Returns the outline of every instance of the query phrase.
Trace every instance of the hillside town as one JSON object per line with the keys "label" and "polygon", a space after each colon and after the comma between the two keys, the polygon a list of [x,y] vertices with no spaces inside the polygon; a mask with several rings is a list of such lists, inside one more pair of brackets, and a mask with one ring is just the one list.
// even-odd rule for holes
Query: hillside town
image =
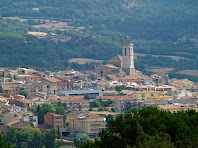
{"label": "hillside town", "polygon": [[[9,130],[12,126],[16,128],[25,128],[29,126],[33,128],[38,128],[43,134],[48,129],[57,128],[60,133],[60,137],[69,141],[73,141],[74,137],[80,137],[85,134],[92,138],[98,137],[100,130],[107,127],[107,122],[110,118],[114,118],[119,114],[123,114],[129,110],[136,109],[140,109],[151,106],[156,107],[160,110],[170,111],[170,112],[174,113],[178,111],[192,109],[198,111],[197,101],[198,95],[198,85],[187,79],[177,80],[179,79],[169,79],[168,74],[164,73],[154,73],[150,76],[143,75],[141,71],[135,70],[133,52],[133,45],[132,41],[129,37],[123,38],[122,52],[122,56],[117,55],[108,61],[108,64],[96,67],[94,71],[76,71],[72,69],[67,71],[48,71],[42,72],[27,68],[21,67],[14,69],[4,68],[0,68],[0,109],[1,119],[0,132],[3,133]],[[40,110],[43,110],[42,115],[41,114]]]}

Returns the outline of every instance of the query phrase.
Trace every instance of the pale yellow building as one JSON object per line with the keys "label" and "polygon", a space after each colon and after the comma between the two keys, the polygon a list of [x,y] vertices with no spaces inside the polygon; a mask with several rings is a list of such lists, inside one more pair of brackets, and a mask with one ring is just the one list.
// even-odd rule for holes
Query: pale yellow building
{"label": "pale yellow building", "polygon": [[151,96],[146,98],[145,100],[148,101],[163,100],[171,100],[174,98],[171,96],[165,95],[162,95],[158,96]]}
{"label": "pale yellow building", "polygon": [[195,104],[183,104],[176,103],[172,104],[160,105],[158,105],[158,109],[162,110],[169,111],[172,113],[176,113],[176,112],[180,111],[184,110],[182,111],[189,110],[194,110],[198,111],[198,106]]}
{"label": "pale yellow building", "polygon": [[106,128],[106,118],[98,115],[96,114],[84,113],[76,112],[74,113],[69,113],[67,117],[68,117],[67,121],[65,121],[69,123],[69,129],[71,130],[75,130],[79,133],[86,134],[91,137],[97,137],[99,132],[103,129]]}
{"label": "pale yellow building", "polygon": [[148,90],[144,91],[137,91],[132,93],[132,97],[139,100],[147,99],[149,97],[154,96],[158,96],[159,94],[159,92],[151,90],[147,91]]}

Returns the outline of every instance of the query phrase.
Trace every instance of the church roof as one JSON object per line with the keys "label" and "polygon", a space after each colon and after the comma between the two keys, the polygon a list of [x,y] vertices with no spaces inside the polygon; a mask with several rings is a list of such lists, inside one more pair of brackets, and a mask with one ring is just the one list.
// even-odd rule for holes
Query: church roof
{"label": "church roof", "polygon": [[105,64],[107,65],[103,65],[106,67],[115,69],[119,69],[119,67],[117,67],[111,64]]}
{"label": "church roof", "polygon": [[122,56],[118,55],[115,56],[108,61],[113,61],[117,60],[122,61]]}

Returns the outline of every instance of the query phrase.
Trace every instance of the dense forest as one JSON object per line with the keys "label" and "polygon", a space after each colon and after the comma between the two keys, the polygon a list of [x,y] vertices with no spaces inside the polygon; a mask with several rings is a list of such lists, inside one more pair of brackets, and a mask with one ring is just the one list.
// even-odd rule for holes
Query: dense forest
{"label": "dense forest", "polygon": [[[197,27],[198,19],[197,20],[198,14],[196,13],[198,9],[198,2],[195,0],[188,1],[184,0],[177,0],[173,1],[169,0],[116,0],[113,1],[109,0],[58,0],[55,1],[51,0],[22,0],[18,1],[14,0],[2,0],[0,3],[0,13],[4,16],[13,16],[36,17],[54,17],[64,19],[72,19],[72,24],[76,26],[94,26],[93,29],[98,33],[107,35],[111,32],[115,32],[121,34],[128,34],[136,39],[157,40],[175,40],[179,37],[186,35],[197,35],[198,25]],[[31,8],[40,8],[36,11]]]}
{"label": "dense forest", "polygon": [[82,145],[76,147],[91,148],[109,148],[107,147],[115,148],[119,147],[126,148],[149,148],[153,147],[160,148],[175,148],[177,147],[182,148],[186,147],[190,148],[197,147],[198,143],[198,136],[197,138],[198,128],[197,123],[198,117],[198,113],[194,110],[181,111],[176,113],[167,112],[158,110],[157,108],[148,107],[141,110],[133,110],[128,112],[123,115],[118,116],[114,119],[109,120],[108,125],[108,129],[103,129],[100,133],[100,138],[94,141],[90,141],[90,140],[86,142]]}
{"label": "dense forest", "polygon": [[[155,66],[160,67],[165,67],[176,68],[176,71],[186,69],[198,69],[197,65],[198,63],[197,57],[198,53],[198,13],[197,15],[198,3],[196,0],[186,1],[188,0],[177,0],[173,1],[169,0],[117,0],[113,1],[107,0],[59,0],[55,1],[49,0],[22,0],[18,1],[14,0],[2,0],[0,3],[0,66],[4,67],[27,66],[57,68],[64,68],[71,67],[79,69],[90,69],[94,67],[96,63],[87,64],[82,67],[77,64],[70,64],[66,61],[71,58],[86,58],[107,60],[116,55],[121,53],[121,48],[122,38],[126,35],[132,36],[134,43],[134,51],[137,53],[148,54],[144,57],[138,57],[135,63],[136,69],[144,71],[145,65],[151,67]],[[72,40],[65,42],[61,42],[55,43],[53,40],[39,39],[26,33],[29,31],[41,31],[50,32],[44,28],[36,29],[30,26],[30,21],[24,23],[14,20],[3,20],[2,17],[15,17],[15,16],[32,20],[34,18],[44,18],[66,22],[70,25],[77,26],[85,26],[85,29],[80,31],[69,30],[61,31],[55,30],[54,33],[70,36]],[[162,57],[152,57],[148,55],[178,56],[184,58],[177,61],[170,58]]]}

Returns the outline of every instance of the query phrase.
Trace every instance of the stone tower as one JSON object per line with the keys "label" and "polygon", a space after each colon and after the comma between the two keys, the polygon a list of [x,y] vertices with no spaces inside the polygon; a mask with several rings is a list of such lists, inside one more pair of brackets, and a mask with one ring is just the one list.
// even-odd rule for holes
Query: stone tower
{"label": "stone tower", "polygon": [[126,71],[126,75],[135,75],[134,59],[133,50],[133,46],[132,39],[130,37],[126,36],[123,40],[122,45],[122,68],[125,73]]}

